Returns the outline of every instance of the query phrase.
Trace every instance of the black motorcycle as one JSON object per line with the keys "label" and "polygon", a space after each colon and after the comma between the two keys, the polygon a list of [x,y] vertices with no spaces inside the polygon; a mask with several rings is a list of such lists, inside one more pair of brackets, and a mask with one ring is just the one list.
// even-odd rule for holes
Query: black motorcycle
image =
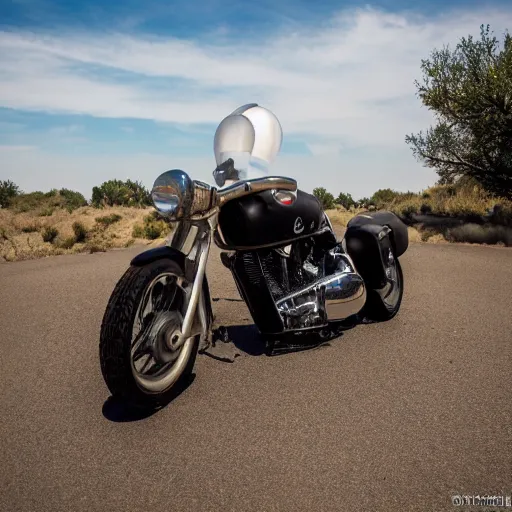
{"label": "black motorcycle", "polygon": [[217,164],[214,176],[218,188],[193,180],[182,170],[167,171],[157,178],[151,191],[155,208],[164,218],[177,223],[173,235],[164,246],[149,250],[135,257],[113,291],[102,322],[100,342],[100,358],[103,377],[112,394],[138,406],[153,407],[166,403],[191,374],[198,350],[212,343],[213,312],[205,269],[212,241],[223,250],[221,257],[223,265],[229,269],[262,337],[269,341],[292,335],[295,340],[332,331],[359,315],[375,321],[389,320],[398,313],[403,295],[404,279],[398,258],[408,247],[408,229],[394,214],[387,212],[364,213],[355,217],[349,222],[343,241],[337,239],[328,217],[315,197],[298,189],[296,181],[290,178],[268,175],[268,166],[280,150],[282,139],[281,125],[273,113],[254,103],[239,108],[221,122],[216,132],[214,147]]}

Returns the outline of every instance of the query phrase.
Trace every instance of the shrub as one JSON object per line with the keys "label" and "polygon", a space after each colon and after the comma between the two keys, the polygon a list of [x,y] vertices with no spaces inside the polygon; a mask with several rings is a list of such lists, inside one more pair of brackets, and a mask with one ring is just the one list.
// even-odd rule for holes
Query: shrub
{"label": "shrub", "polygon": [[433,236],[436,235],[436,231],[435,231],[431,229],[426,229],[420,232],[421,241],[426,242]]}
{"label": "shrub", "polygon": [[415,213],[419,212],[420,208],[419,200],[410,199],[396,204],[392,204],[389,209],[396,214],[404,219],[410,220]]}
{"label": "shrub", "polygon": [[84,242],[86,238],[87,234],[87,230],[83,224],[84,223],[78,222],[74,222],[72,226],[75,236],[75,241],[79,243]]}
{"label": "shrub", "polygon": [[70,249],[74,246],[76,242],[76,238],[72,236],[73,237],[68,237],[60,242],[57,246],[63,249]]}
{"label": "shrub", "polygon": [[381,189],[376,191],[372,196],[369,202],[375,205],[380,208],[381,208],[391,203],[399,194],[399,193],[393,190],[388,188],[389,189]]}
{"label": "shrub", "polygon": [[163,221],[151,220],[147,223],[145,220],[144,233],[145,238],[152,240],[159,238],[163,236],[167,233],[168,229],[167,224]]}
{"label": "shrub", "polygon": [[107,248],[104,244],[100,244],[94,243],[93,244],[89,244],[87,247],[88,250],[91,254],[99,252],[106,252]]}
{"label": "shrub", "polygon": [[54,208],[50,207],[48,208],[44,208],[44,209],[40,211],[39,216],[43,216],[42,217],[46,216],[50,216],[53,214],[54,210]]}
{"label": "shrub", "polygon": [[420,212],[425,215],[426,214],[428,214],[432,212],[432,209],[430,205],[426,203],[423,203],[420,208]]}
{"label": "shrub", "polygon": [[139,224],[135,224],[133,228],[132,235],[133,238],[144,238],[145,234],[144,233],[144,228],[143,226]]}
{"label": "shrub", "polygon": [[356,204],[359,208],[366,208],[370,205],[373,204],[370,198],[362,197],[364,198],[359,199]]}
{"label": "shrub", "polygon": [[15,183],[10,180],[0,181],[0,205],[3,209],[9,207],[11,202],[14,197],[18,196],[21,192],[19,188]]}
{"label": "shrub", "polygon": [[9,206],[18,212],[26,212],[35,210],[39,211],[41,216],[50,216],[56,208],[64,208],[71,212],[80,207],[87,205],[87,202],[82,194],[68,189],[64,189],[58,190],[54,189],[49,192],[44,193],[40,191],[33,192],[26,194],[19,194],[11,200]]}
{"label": "shrub", "polygon": [[76,209],[87,205],[87,202],[84,196],[79,192],[63,188],[58,193],[63,199],[64,204],[70,213]]}
{"label": "shrub", "polygon": [[102,216],[95,219],[97,223],[104,225],[105,227],[117,222],[121,220],[122,216],[118,214],[112,214],[110,215]]}
{"label": "shrub", "polygon": [[132,236],[134,238],[144,238],[152,240],[162,237],[166,236],[170,232],[170,228],[167,222],[163,220],[158,220],[158,212],[152,212],[152,213],[144,217],[144,224],[141,226],[140,224],[136,224],[133,229]]}
{"label": "shrub", "polygon": [[53,242],[58,235],[59,234],[58,230],[54,227],[47,227],[43,230],[42,235],[43,241],[46,242],[53,243]]}
{"label": "shrub", "polygon": [[159,226],[158,226],[154,224],[149,224],[144,227],[144,234],[145,238],[152,240],[156,239],[160,237],[162,231]]}
{"label": "shrub", "polygon": [[153,239],[166,236],[170,231],[170,227],[167,221],[163,220],[162,219],[158,211],[152,211],[149,215],[145,216],[144,221],[144,226],[146,238]]}
{"label": "shrub", "polygon": [[335,203],[342,206],[347,210],[348,210],[356,204],[351,195],[352,194],[346,194],[341,192],[338,196],[335,201]]}
{"label": "shrub", "polygon": [[37,191],[32,193],[24,194],[20,194],[11,200],[10,207],[19,212],[27,212],[38,208],[47,201],[43,192]]}
{"label": "shrub", "polygon": [[37,232],[38,230],[38,226],[34,225],[28,225],[21,228],[22,232],[27,233]]}
{"label": "shrub", "polygon": [[149,191],[139,182],[134,182],[130,180],[124,182],[120,180],[108,180],[98,187],[93,187],[91,204],[95,207],[110,206],[131,206],[142,207],[151,205],[151,197]]}
{"label": "shrub", "polygon": [[142,207],[149,206],[152,204],[151,194],[144,186],[141,182],[136,181],[134,182],[128,179],[125,183],[126,187],[129,189],[130,193],[129,195],[128,206]]}

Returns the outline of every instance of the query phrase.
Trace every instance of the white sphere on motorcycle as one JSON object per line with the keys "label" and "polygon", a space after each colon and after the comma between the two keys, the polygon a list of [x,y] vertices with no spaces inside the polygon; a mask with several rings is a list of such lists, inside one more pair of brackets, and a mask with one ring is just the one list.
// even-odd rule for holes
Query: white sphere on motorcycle
{"label": "white sphere on motorcycle", "polygon": [[152,199],[155,207],[160,213],[171,219],[178,220],[189,215],[192,205],[194,197],[194,183],[185,171],[177,169],[167,171],[162,174],[155,180],[151,194]]}

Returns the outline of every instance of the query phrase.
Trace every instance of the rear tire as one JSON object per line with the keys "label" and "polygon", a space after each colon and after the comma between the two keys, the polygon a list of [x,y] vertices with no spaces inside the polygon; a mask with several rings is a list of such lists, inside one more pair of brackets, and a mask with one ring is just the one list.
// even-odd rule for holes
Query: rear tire
{"label": "rear tire", "polygon": [[[371,289],[367,289],[367,298],[365,306],[363,310],[363,316],[369,320],[378,322],[387,321],[393,318],[398,312],[400,308],[403,296],[404,286],[404,279],[402,269],[399,260],[394,255],[393,251],[390,249],[391,262],[386,270],[388,277],[388,282],[384,288],[380,290]],[[393,281],[389,276],[390,273],[397,278]],[[387,291],[387,287],[391,287],[391,291]]]}
{"label": "rear tire", "polygon": [[[169,259],[161,259],[140,267],[131,266],[116,285],[106,309],[101,328],[99,354],[102,374],[106,384],[113,396],[119,398],[133,406],[145,408],[157,408],[166,404],[178,394],[189,381],[195,363],[199,342],[199,335],[187,340],[182,347],[173,352],[165,343],[171,328],[181,328],[179,322],[182,317],[184,305],[183,290],[186,286],[183,270],[178,263]],[[153,364],[149,364],[147,374],[139,371],[136,363],[140,364],[139,359],[146,358],[145,367],[153,357]],[[134,343],[133,331],[136,323],[141,323],[138,341]],[[151,312],[145,316],[146,309],[155,305],[163,307],[161,312]],[[137,344],[148,348],[144,350],[140,348],[134,349]],[[173,288],[173,275],[176,283]],[[152,380],[161,383],[155,385]],[[158,292],[154,290],[160,285]],[[146,351],[145,355],[139,355]]]}

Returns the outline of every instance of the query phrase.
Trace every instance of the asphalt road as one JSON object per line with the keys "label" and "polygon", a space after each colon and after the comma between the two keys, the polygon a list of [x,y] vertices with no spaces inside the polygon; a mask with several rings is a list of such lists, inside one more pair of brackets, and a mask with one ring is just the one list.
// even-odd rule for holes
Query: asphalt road
{"label": "asphalt road", "polygon": [[[98,359],[99,325],[111,290],[138,248],[102,254],[66,256],[0,265],[1,409],[0,511],[154,511],[453,511],[452,494],[512,494],[512,250],[498,247],[413,245],[401,259],[407,284],[401,313],[389,323],[357,326],[325,348],[271,358],[249,349],[231,365],[200,355],[194,382],[166,408],[147,418],[134,418],[112,401],[101,377]],[[218,322],[228,325],[250,325],[250,318],[244,303],[226,300],[239,298],[229,273],[214,259],[208,269]],[[249,326],[234,329],[243,344],[256,337]]]}

